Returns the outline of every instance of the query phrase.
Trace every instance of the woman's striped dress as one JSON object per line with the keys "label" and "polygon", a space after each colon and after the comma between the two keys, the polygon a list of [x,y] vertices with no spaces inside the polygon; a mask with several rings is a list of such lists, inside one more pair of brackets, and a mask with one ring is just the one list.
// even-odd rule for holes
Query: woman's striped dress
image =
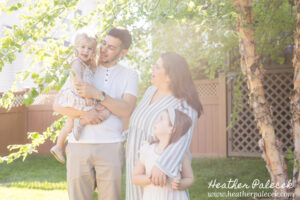
{"label": "woman's striped dress", "polygon": [[155,164],[166,173],[170,177],[178,177],[181,161],[184,155],[188,150],[191,140],[194,126],[197,115],[196,111],[194,110],[184,102],[171,95],[167,95],[156,101],[150,104],[151,100],[157,89],[155,86],[151,86],[146,91],[141,101],[134,111],[130,119],[130,123],[128,131],[126,150],[126,200],[142,200],[142,187],[133,185],[131,177],[132,177],[132,172],[135,164],[138,159],[138,153],[142,143],[146,140],[150,140],[154,139],[152,132],[154,122],[162,111],[163,111],[169,107],[174,107],[184,112],[192,118],[193,124],[188,133],[174,144],[169,145],[167,149],[161,154],[160,158]]}

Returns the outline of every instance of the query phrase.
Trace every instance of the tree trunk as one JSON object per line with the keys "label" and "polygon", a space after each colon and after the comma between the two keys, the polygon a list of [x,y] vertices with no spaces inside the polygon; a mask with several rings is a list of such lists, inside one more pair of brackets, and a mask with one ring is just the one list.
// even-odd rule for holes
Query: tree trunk
{"label": "tree trunk", "polygon": [[[238,19],[239,46],[241,57],[241,68],[243,73],[247,79],[247,84],[249,91],[249,96],[250,104],[253,110],[255,119],[256,121],[262,137],[259,143],[259,145],[263,151],[262,156],[266,163],[266,166],[270,174],[272,183],[282,185],[288,183],[287,169],[282,152],[280,150],[279,143],[276,139],[275,133],[272,121],[272,114],[271,109],[264,96],[264,92],[262,80],[263,80],[263,70],[260,64],[259,59],[256,53],[254,39],[253,17],[252,10],[252,0],[236,0],[232,2],[239,12]],[[287,187],[278,188],[274,187],[274,193],[281,194],[287,194]],[[288,198],[276,197],[274,199],[286,199]]]}
{"label": "tree trunk", "polygon": [[299,172],[300,150],[300,0],[295,0],[296,12],[296,26],[294,39],[295,43],[293,62],[294,72],[294,89],[291,98],[292,121],[292,128],[294,136],[294,150],[296,157],[294,164],[293,177],[293,183],[295,187],[294,195],[294,199],[299,200],[300,198],[300,181]]}

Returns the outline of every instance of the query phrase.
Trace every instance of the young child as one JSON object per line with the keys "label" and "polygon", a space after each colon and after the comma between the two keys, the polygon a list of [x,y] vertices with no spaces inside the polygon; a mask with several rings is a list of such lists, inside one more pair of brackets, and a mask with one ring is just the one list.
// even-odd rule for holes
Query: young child
{"label": "young child", "polygon": [[166,186],[162,187],[153,185],[149,177],[150,172],[156,161],[167,146],[179,140],[189,129],[192,123],[191,119],[187,115],[180,111],[176,109],[169,108],[161,113],[158,119],[154,123],[154,127],[153,132],[159,141],[155,143],[150,144],[146,143],[141,147],[140,152],[139,159],[136,164],[133,171],[132,180],[135,185],[139,185],[144,187],[143,200],[173,200],[177,199],[184,200],[189,200],[189,194],[184,190],[192,185],[194,180],[191,165],[189,158],[185,155],[182,162],[181,178],[176,178],[168,182]]}
{"label": "young child", "polygon": [[[85,99],[78,95],[74,86],[75,82],[82,82],[92,84],[93,77],[96,67],[96,57],[97,41],[96,37],[92,37],[85,33],[80,33],[76,35],[74,43],[75,49],[74,47],[76,57],[71,63],[71,70],[69,82],[66,83],[67,87],[61,90],[57,96],[55,100],[60,106],[65,107],[71,107],[80,110],[86,111],[90,110],[96,106],[96,101],[92,99]],[[80,137],[82,126],[79,118],[74,119],[68,118],[64,127],[58,136],[56,145],[52,147],[50,151],[60,163],[65,163],[65,159],[63,155],[63,151],[64,143],[69,133],[73,132],[73,136],[77,141]],[[102,111],[98,113],[101,115],[104,120],[109,117],[110,113],[107,109],[101,109]],[[100,103],[97,107],[104,107]]]}

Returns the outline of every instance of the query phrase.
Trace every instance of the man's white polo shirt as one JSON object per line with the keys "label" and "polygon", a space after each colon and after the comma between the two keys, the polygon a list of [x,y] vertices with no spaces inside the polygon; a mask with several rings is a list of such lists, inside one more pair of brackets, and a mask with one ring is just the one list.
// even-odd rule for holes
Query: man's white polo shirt
{"label": "man's white polo shirt", "polygon": [[[124,93],[133,95],[137,97],[138,91],[138,77],[137,73],[133,70],[127,68],[117,63],[116,65],[108,68],[101,66],[98,67],[94,75],[94,79],[93,84],[99,90],[103,91],[112,98],[122,99]],[[74,140],[73,134],[70,133],[68,143],[114,143],[124,141],[121,135],[122,129],[122,119],[112,113],[109,118],[99,124],[95,125],[86,125],[82,130],[79,141]]]}

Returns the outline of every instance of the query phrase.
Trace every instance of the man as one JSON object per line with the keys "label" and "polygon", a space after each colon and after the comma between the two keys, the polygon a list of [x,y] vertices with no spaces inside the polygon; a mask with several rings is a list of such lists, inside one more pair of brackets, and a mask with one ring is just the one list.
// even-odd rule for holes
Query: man
{"label": "man", "polygon": [[69,198],[72,200],[90,200],[94,199],[94,189],[97,187],[99,199],[104,200],[121,200],[121,184],[124,153],[123,139],[121,134],[122,130],[122,118],[129,118],[136,104],[138,87],[138,80],[137,73],[118,64],[119,59],[125,56],[127,53],[132,41],[130,33],[126,29],[113,28],[108,33],[100,47],[99,65],[94,76],[93,86],[82,83],[77,83],[76,88],[80,96],[88,98],[93,98],[99,100],[111,113],[110,117],[103,121],[97,111],[93,110],[86,112],[76,110],[72,108],[64,108],[58,105],[54,105],[54,110],[62,114],[73,118],[80,117],[83,123],[88,124],[83,128],[80,139],[76,141],[71,133],[66,150],[67,158],[67,178]]}

